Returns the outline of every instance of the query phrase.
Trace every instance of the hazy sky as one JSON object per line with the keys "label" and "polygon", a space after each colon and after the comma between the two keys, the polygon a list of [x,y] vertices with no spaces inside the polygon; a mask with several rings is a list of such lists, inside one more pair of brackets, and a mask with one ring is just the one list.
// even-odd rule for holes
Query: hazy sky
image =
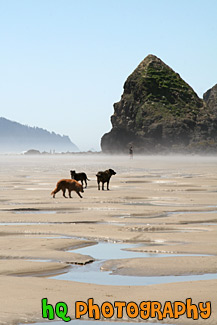
{"label": "hazy sky", "polygon": [[153,54],[159,57],[182,77],[202,97],[203,93],[217,83],[217,0],[0,0],[0,116],[31,126],[37,126],[69,137],[81,150],[100,149],[100,140],[102,135],[111,129],[110,118],[113,112],[113,104],[120,100],[125,80],[148,54]]}

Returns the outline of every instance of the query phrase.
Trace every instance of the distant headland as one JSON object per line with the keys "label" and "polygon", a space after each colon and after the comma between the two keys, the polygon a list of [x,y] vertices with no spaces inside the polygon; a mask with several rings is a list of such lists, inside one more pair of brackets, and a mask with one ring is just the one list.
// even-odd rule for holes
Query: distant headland
{"label": "distant headland", "polygon": [[37,127],[32,127],[28,126],[0,117],[0,153],[18,153],[27,151],[32,149],[44,152],[78,152],[79,150],[77,146],[72,142],[68,136],[62,136],[53,132],[50,132],[44,129]]}

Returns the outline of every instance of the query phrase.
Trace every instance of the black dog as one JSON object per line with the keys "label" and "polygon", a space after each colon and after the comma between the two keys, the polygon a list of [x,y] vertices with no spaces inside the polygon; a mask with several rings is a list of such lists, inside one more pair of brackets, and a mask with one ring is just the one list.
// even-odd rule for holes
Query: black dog
{"label": "black dog", "polygon": [[74,169],[72,172],[72,170],[70,171],[71,177],[71,178],[76,180],[77,181],[81,181],[83,187],[83,181],[85,184],[87,188],[87,180],[89,181],[88,177],[87,177],[86,173],[82,172],[80,173],[76,173]]}
{"label": "black dog", "polygon": [[109,183],[111,176],[116,174],[116,173],[113,169],[109,169],[105,171],[100,171],[95,175],[97,176],[98,190],[100,190],[100,181],[102,184],[102,190],[104,190],[104,183],[107,183],[107,190],[109,190]]}

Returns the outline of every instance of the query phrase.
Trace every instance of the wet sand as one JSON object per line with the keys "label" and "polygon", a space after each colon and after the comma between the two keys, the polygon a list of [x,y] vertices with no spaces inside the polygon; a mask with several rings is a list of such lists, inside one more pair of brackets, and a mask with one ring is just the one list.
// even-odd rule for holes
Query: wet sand
{"label": "wet sand", "polygon": [[[135,157],[132,161],[128,157],[76,155],[31,156],[0,156],[0,174],[1,178],[0,197],[0,278],[1,292],[0,303],[1,307],[0,324],[14,324],[35,321],[41,322],[41,299],[46,297],[51,305],[63,300],[69,307],[69,314],[73,319],[75,301],[85,301],[91,297],[100,305],[104,301],[133,301],[138,303],[149,300],[164,302],[169,301],[184,301],[190,297],[194,303],[211,301],[212,313],[210,319],[197,319],[196,324],[217,324],[217,280],[209,280],[142,286],[108,286],[55,280],[46,276],[67,271],[70,264],[85,264],[93,262],[93,257],[76,253],[76,248],[91,244],[101,240],[135,243],[141,244],[132,250],[144,252],[167,253],[169,257],[153,258],[119,259],[106,261],[101,268],[120,275],[157,276],[217,273],[217,158],[192,156],[180,157]],[[65,199],[59,191],[54,200],[50,194],[59,179],[70,178],[70,169],[85,171],[90,180],[81,200],[75,192],[72,199]],[[112,168],[118,173],[111,178],[110,191],[97,191],[96,171]],[[180,324],[192,324],[196,321],[183,316],[176,320],[167,318],[163,323]],[[170,253],[185,254],[199,254],[196,256],[169,256]],[[67,251],[74,248],[74,252]]]}

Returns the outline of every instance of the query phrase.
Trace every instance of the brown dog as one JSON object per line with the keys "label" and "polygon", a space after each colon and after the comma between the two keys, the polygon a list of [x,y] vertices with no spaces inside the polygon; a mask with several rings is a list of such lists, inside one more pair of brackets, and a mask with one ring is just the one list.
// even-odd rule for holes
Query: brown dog
{"label": "brown dog", "polygon": [[100,171],[95,175],[97,176],[98,190],[100,190],[100,181],[102,184],[102,190],[104,190],[104,183],[107,183],[107,190],[109,190],[109,183],[111,176],[116,174],[116,173],[113,169],[109,169],[105,171]]}
{"label": "brown dog", "polygon": [[51,196],[52,194],[54,199],[55,198],[55,194],[61,190],[62,190],[63,194],[64,197],[67,198],[65,195],[66,189],[67,189],[69,193],[69,197],[71,198],[71,192],[74,191],[78,194],[78,196],[82,198],[82,197],[79,192],[84,192],[83,187],[80,183],[75,180],[71,179],[61,179],[61,180],[57,182],[56,188],[51,192]]}

